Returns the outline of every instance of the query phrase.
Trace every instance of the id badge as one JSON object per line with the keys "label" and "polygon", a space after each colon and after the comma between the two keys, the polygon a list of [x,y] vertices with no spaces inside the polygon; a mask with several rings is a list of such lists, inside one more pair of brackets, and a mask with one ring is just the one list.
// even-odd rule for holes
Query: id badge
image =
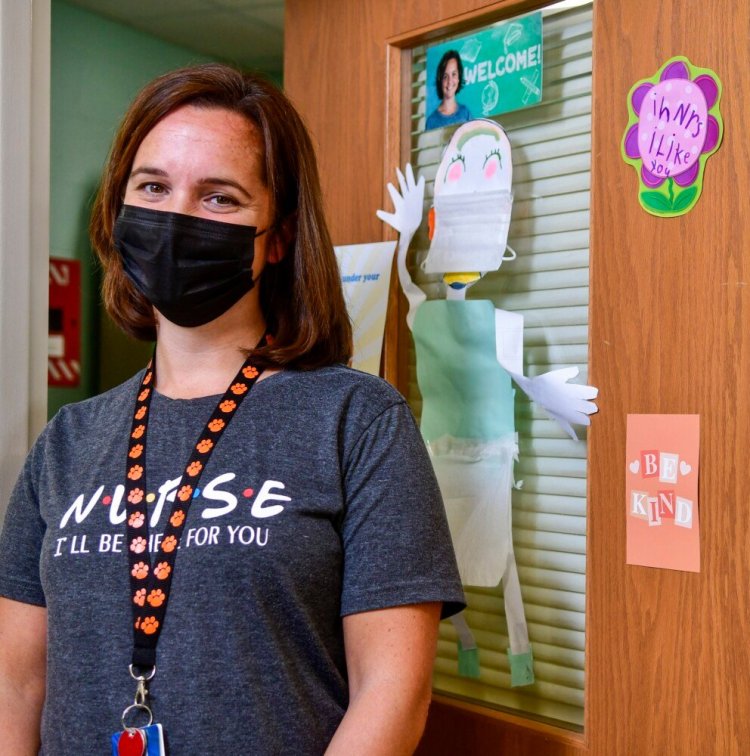
{"label": "id badge", "polygon": [[166,756],[162,724],[153,724],[148,727],[122,731],[112,734],[112,756]]}

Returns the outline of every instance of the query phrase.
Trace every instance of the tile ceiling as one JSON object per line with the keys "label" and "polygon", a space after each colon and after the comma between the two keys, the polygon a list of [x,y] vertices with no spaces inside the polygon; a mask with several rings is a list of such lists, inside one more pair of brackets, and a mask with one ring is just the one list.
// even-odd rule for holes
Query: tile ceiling
{"label": "tile ceiling", "polygon": [[66,0],[71,4],[151,34],[169,42],[248,68],[261,70],[271,74],[280,74],[283,67],[283,40],[284,0]]}

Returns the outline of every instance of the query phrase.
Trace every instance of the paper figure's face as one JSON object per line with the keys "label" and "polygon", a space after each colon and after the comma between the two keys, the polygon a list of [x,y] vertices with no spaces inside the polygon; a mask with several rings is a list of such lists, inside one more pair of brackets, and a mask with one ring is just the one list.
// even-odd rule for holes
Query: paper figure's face
{"label": "paper figure's face", "polygon": [[452,289],[462,290],[478,280],[480,273],[498,269],[502,263],[506,248],[512,204],[512,166],[510,144],[502,128],[496,123],[486,120],[474,120],[462,125],[454,134],[444,154],[435,179],[433,208],[430,215],[430,229],[431,243],[423,268],[427,273],[443,273],[445,283]]}
{"label": "paper figure's face", "polygon": [[511,191],[512,169],[509,141],[502,128],[492,121],[478,120],[463,124],[454,134],[444,154],[436,175],[434,193],[447,195],[502,190]]}

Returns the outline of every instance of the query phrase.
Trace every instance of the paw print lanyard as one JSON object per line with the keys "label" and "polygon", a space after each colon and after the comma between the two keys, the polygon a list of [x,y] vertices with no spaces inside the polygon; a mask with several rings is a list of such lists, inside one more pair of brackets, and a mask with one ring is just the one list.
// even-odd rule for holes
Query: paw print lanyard
{"label": "paw print lanyard", "polygon": [[[125,493],[126,503],[126,531],[134,628],[134,646],[130,673],[137,684],[135,700],[122,714],[123,726],[131,738],[136,728],[126,726],[126,719],[139,710],[147,716],[151,725],[152,716],[147,700],[146,683],[152,679],[156,670],[156,647],[164,623],[179,544],[191,504],[199,489],[199,482],[214,449],[243,401],[257,381],[262,371],[253,366],[248,357],[220,400],[194,446],[182,476],[162,539],[152,559],[148,551],[149,539],[148,516],[145,498],[146,480],[146,441],[151,400],[156,379],[155,355],[146,369],[137,395],[127,455]],[[265,335],[258,346],[266,343]]]}

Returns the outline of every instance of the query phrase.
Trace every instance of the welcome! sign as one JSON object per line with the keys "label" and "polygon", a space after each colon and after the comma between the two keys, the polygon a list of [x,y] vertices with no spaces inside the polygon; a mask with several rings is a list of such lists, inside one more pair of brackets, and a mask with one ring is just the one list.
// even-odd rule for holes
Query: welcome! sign
{"label": "welcome! sign", "polygon": [[[543,58],[542,12],[535,12],[481,29],[469,35],[451,39],[428,47],[426,58],[426,129],[463,122],[473,119],[486,118],[539,104],[542,100]],[[441,61],[446,65],[445,56],[457,55],[461,62],[461,85],[455,96],[455,105],[463,115],[462,119],[434,120],[429,116],[445,106],[442,97],[447,93],[437,86],[437,78],[441,72]]]}
{"label": "welcome! sign", "polygon": [[626,448],[627,514],[627,564],[666,568],[696,572],[700,572],[700,551],[698,505],[699,415],[628,415]]}

